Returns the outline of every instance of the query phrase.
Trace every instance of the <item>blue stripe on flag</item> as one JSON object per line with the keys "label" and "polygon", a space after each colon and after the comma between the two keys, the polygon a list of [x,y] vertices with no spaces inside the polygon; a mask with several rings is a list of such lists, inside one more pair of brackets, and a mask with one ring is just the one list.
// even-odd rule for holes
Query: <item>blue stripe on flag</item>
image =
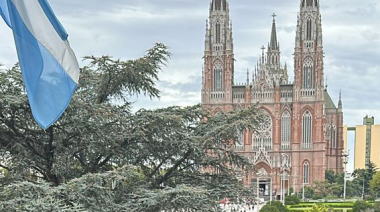
{"label": "blue stripe on flag", "polygon": [[65,30],[58,19],[56,17],[51,7],[47,1],[48,0],[38,0],[39,4],[40,2],[41,7],[45,13],[49,20],[52,25],[58,34],[61,38],[61,39],[66,41],[68,36],[67,32]]}
{"label": "blue stripe on flag", "polygon": [[11,23],[13,30],[20,64],[25,85],[33,115],[37,122],[45,129],[54,123],[62,114],[69,104],[71,97],[76,88],[77,84],[70,78],[55,57],[51,55],[49,51],[40,44],[37,40],[30,32],[23,22],[16,8],[12,2],[8,1],[8,5],[11,19]]}
{"label": "blue stripe on flag", "polygon": [[7,24],[8,26],[12,28],[10,21],[9,13],[8,8],[8,0],[0,0],[0,13],[2,17]]}

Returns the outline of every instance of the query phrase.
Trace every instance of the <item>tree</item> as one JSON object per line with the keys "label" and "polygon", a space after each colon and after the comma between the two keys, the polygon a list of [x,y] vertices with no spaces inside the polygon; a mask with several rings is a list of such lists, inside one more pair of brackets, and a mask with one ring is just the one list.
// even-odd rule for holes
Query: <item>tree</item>
{"label": "tree", "polygon": [[371,191],[373,195],[377,197],[379,192],[380,192],[380,172],[377,172],[373,177],[369,184],[370,188]]}
{"label": "tree", "polygon": [[325,173],[325,178],[327,182],[331,184],[336,182],[336,178],[335,173],[333,170],[327,170]]}
{"label": "tree", "polygon": [[368,209],[372,209],[373,207],[372,205],[364,201],[356,201],[353,206],[353,212],[364,212],[368,210]]}
{"label": "tree", "polygon": [[366,164],[366,169],[358,169],[353,172],[353,176],[357,179],[355,182],[355,183],[360,184],[362,189],[360,189],[361,192],[364,187],[364,196],[369,194],[369,192],[370,188],[369,183],[372,179],[373,175],[375,174],[377,169],[376,168],[375,164],[373,162],[369,162],[371,163]]}
{"label": "tree", "polygon": [[304,190],[304,194],[305,198],[307,198],[308,199],[313,197],[314,193],[314,189],[311,187],[305,187]]}
{"label": "tree", "polygon": [[[0,207],[14,211],[19,209],[11,209],[10,203],[14,203],[22,210],[26,208],[42,208],[38,211],[121,211],[121,208],[136,212],[186,209],[198,211],[218,211],[217,200],[231,195],[244,196],[245,190],[237,179],[237,175],[242,175],[251,165],[247,159],[235,153],[232,148],[238,137],[237,132],[245,130],[254,131],[261,117],[255,107],[223,113],[214,116],[199,105],[187,107],[171,107],[154,110],[140,110],[131,114],[132,105],[128,100],[131,95],[143,94],[153,98],[159,97],[159,91],[155,85],[157,74],[170,55],[165,45],[157,44],[142,58],[128,61],[114,60],[107,56],[99,57],[85,57],[91,64],[82,68],[80,83],[76,93],[62,118],[46,131],[41,130],[31,117],[18,66],[0,74],[0,156],[8,162],[0,165],[8,171],[8,178],[2,184],[0,191]],[[119,100],[117,105],[115,99]]]}
{"label": "tree", "polygon": [[300,199],[295,195],[288,195],[290,196],[285,196],[285,205],[296,205],[300,203]]}

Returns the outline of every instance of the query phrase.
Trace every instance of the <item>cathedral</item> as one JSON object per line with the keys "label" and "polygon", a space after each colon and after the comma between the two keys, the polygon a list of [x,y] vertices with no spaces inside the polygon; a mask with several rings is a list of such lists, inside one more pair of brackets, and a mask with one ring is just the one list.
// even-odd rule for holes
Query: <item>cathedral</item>
{"label": "cathedral", "polygon": [[258,127],[257,132],[253,133],[248,131],[238,132],[238,141],[234,146],[235,151],[249,159],[254,165],[254,170],[249,170],[242,178],[243,184],[257,188],[258,195],[279,198],[289,193],[291,187],[296,192],[300,192],[304,187],[311,186],[316,182],[324,180],[326,170],[337,172],[343,172],[342,156],[343,146],[343,117],[341,96],[339,99],[337,108],[331,98],[324,83],[324,56],[320,4],[320,0],[300,0],[300,4],[295,35],[294,58],[294,79],[291,84],[288,77],[288,67],[281,63],[281,54],[280,44],[277,39],[275,15],[273,15],[272,26],[268,25],[269,42],[267,48],[263,46],[260,58],[255,67],[250,67],[253,73],[247,73],[246,84],[234,84],[234,67],[235,59],[232,26],[229,15],[229,2],[225,0],[212,0],[210,4],[209,15],[206,26],[204,60],[201,97],[202,106],[216,114],[221,111],[229,111],[239,108],[244,109],[256,104],[264,117],[263,122]]}

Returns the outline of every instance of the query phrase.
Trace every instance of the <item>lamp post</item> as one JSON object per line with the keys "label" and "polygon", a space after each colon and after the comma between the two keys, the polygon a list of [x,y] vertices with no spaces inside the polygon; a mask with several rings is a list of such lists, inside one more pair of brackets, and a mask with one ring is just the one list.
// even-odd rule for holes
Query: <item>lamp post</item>
{"label": "lamp post", "polygon": [[303,185],[302,190],[302,200],[305,201],[305,182],[303,178],[302,187]]}
{"label": "lamp post", "polygon": [[284,186],[285,187],[284,183],[285,181],[285,174],[283,171],[282,176],[282,189],[281,190],[282,194],[281,192],[282,202],[284,206],[285,204],[285,197],[284,196],[285,190]]}
{"label": "lamp post", "polygon": [[348,162],[349,156],[349,151],[343,150],[342,155],[344,167],[344,189],[343,198],[345,201],[346,197],[346,191],[347,177],[347,173],[346,166]]}

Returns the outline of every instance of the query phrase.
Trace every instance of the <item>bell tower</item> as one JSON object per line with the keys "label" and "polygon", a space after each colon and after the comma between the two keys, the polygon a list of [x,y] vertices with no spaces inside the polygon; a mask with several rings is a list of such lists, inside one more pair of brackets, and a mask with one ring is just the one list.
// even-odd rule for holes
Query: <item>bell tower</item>
{"label": "bell tower", "polygon": [[232,24],[229,17],[229,5],[227,0],[212,0],[210,4],[209,18],[206,22],[205,46],[202,85],[202,104],[228,103],[232,103],[232,92],[234,69],[233,39],[232,36]]}
{"label": "bell tower", "polygon": [[300,5],[300,12],[298,16],[296,37],[295,46],[295,83],[296,97],[296,101],[303,97],[309,97],[307,98],[313,101],[318,100],[323,100],[324,81],[323,60],[323,51],[322,28],[319,0],[301,0]]}

